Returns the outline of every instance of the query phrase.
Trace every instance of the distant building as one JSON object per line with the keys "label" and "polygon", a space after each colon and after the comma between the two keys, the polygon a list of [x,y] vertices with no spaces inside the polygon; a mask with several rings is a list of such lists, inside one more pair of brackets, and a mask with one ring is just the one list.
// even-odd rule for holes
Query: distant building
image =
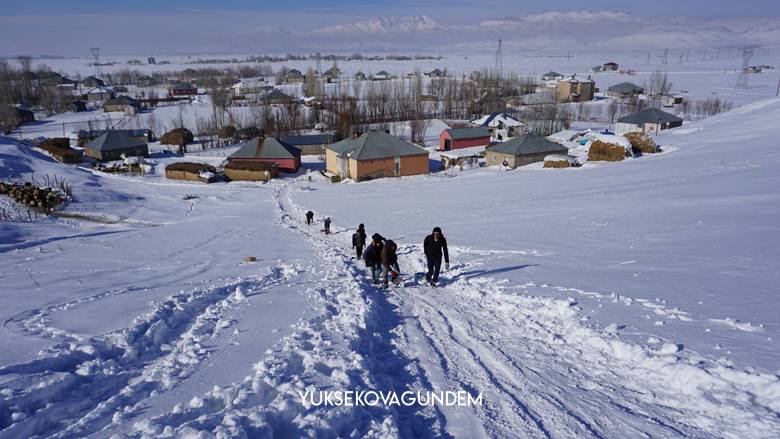
{"label": "distant building", "polygon": [[169,96],[174,97],[180,97],[193,96],[198,94],[197,88],[192,84],[181,82],[179,82],[169,87],[168,92]]}
{"label": "distant building", "polygon": [[294,99],[277,88],[273,90],[260,98],[261,102],[266,105],[286,105],[290,104]]}
{"label": "distant building", "polygon": [[487,128],[493,141],[497,141],[502,142],[524,133],[528,131],[528,126],[524,122],[520,121],[515,118],[504,113],[494,112],[470,122],[472,126],[481,126]]}
{"label": "distant building", "polygon": [[354,76],[354,79],[358,81],[362,81],[366,80],[366,76],[362,71],[358,71]]}
{"label": "distant building", "polygon": [[69,102],[67,105],[68,110],[72,112],[82,112],[87,110],[87,106],[85,102],[80,100],[74,100],[76,101]]}
{"label": "distant building", "polygon": [[148,64],[152,65],[156,64],[156,59],[153,57],[148,57],[147,61],[148,63]]}
{"label": "distant building", "polygon": [[489,145],[491,140],[491,135],[487,128],[483,126],[476,127],[456,128],[444,129],[440,135],[440,140],[439,151],[449,151],[453,150],[480,146],[485,147]]}
{"label": "distant building", "polygon": [[618,71],[619,66],[618,63],[612,62],[608,62],[603,64],[602,69],[604,71]]}
{"label": "distant building", "polygon": [[488,166],[499,166],[505,163],[510,168],[514,168],[537,162],[543,162],[546,156],[554,154],[568,155],[568,148],[537,135],[531,134],[524,134],[507,141],[490,146],[486,150],[486,162]]}
{"label": "distant building", "polygon": [[622,135],[631,132],[657,132],[667,129],[682,126],[684,120],[674,115],[663,111],[657,108],[648,108],[643,110],[633,113],[621,118],[615,123],[614,130],[615,134]]}
{"label": "distant building", "polygon": [[84,148],[84,154],[89,157],[102,161],[117,160],[121,159],[123,154],[125,157],[136,156],[148,156],[148,147],[146,142],[130,136],[121,131],[110,130],[88,143]]}
{"label": "distant building", "polygon": [[432,78],[441,78],[446,76],[445,72],[437,68],[426,74],[426,75]]}
{"label": "distant building", "polygon": [[243,96],[263,94],[273,90],[274,86],[268,82],[264,77],[259,77],[255,78],[244,78],[230,88],[235,96]]}
{"label": "distant building", "polygon": [[86,96],[88,100],[93,101],[105,101],[115,98],[116,94],[112,88],[100,86],[93,89],[87,92]]}
{"label": "distant building", "polygon": [[135,129],[133,130],[80,130],[77,135],[77,145],[83,147],[91,141],[110,131],[121,133],[141,142],[148,143],[156,140],[154,133],[148,129]]}
{"label": "distant building", "polygon": [[105,82],[102,80],[93,76],[87,76],[89,77],[83,79],[81,82],[82,86],[88,88],[94,88],[101,87],[105,86]]}
{"label": "distant building", "polygon": [[287,73],[284,79],[286,83],[301,83],[305,82],[305,77],[300,70],[294,69],[290,69]]}
{"label": "distant building", "polygon": [[326,169],[331,173],[358,181],[387,177],[393,177],[425,174],[429,173],[429,153],[424,149],[382,131],[372,129],[359,136],[354,136],[326,147]]}
{"label": "distant building", "polygon": [[541,79],[545,81],[550,81],[559,80],[564,78],[564,75],[554,71],[550,71],[542,75]]}
{"label": "distant building", "polygon": [[391,74],[386,71],[382,70],[373,75],[372,75],[371,79],[375,81],[382,80],[387,80],[391,79]]}
{"label": "distant building", "polygon": [[612,97],[623,98],[632,97],[644,93],[644,88],[629,82],[624,82],[608,87],[607,94]]}
{"label": "distant building", "polygon": [[279,170],[287,172],[297,172],[301,163],[301,149],[272,137],[267,137],[260,135],[241,144],[239,149],[228,158],[228,163],[263,163],[276,164]]}
{"label": "distant building", "polygon": [[560,80],[558,84],[558,100],[561,102],[578,102],[589,101],[593,99],[595,92],[595,82],[591,78],[580,80],[575,77]]}
{"label": "distant building", "polygon": [[103,108],[104,112],[122,112],[126,114],[134,114],[140,111],[140,103],[136,100],[127,96],[120,96],[109,100],[104,103]]}

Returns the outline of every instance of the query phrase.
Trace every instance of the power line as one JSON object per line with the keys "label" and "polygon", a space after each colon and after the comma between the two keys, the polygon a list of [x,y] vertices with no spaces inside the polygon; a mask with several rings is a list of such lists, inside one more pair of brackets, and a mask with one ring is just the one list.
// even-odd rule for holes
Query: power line
{"label": "power line", "polygon": [[737,81],[735,85],[735,89],[747,89],[749,86],[749,72],[750,60],[754,53],[754,48],[748,47],[742,49],[742,68],[737,78]]}

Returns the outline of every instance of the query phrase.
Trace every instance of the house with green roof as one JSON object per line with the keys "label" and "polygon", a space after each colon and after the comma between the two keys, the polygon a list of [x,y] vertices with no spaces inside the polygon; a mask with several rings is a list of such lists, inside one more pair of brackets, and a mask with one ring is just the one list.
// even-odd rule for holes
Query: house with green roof
{"label": "house with green roof", "polygon": [[109,130],[88,143],[84,148],[84,155],[101,161],[120,160],[124,154],[125,157],[138,156],[148,157],[148,149],[147,142],[136,137],[132,137],[123,131]]}
{"label": "house with green roof", "polygon": [[428,151],[418,146],[391,135],[383,131],[372,129],[360,135],[356,135],[326,147],[326,168],[328,172],[358,181],[387,177],[394,177],[424,174],[429,173]]}
{"label": "house with green roof", "polygon": [[635,84],[628,82],[623,82],[610,86],[607,91],[607,94],[612,97],[624,98],[625,97],[630,97],[644,93],[644,88]]}
{"label": "house with green roof", "polygon": [[237,151],[228,157],[228,163],[275,163],[280,171],[289,172],[297,172],[300,167],[301,161],[301,150],[295,146],[275,138],[262,136],[248,140],[242,143]]}
{"label": "house with green roof", "polygon": [[497,165],[505,165],[510,168],[514,168],[537,162],[542,162],[546,156],[553,154],[568,155],[568,148],[538,135],[527,133],[513,138],[507,141],[490,146],[486,149],[486,163],[488,166]]}

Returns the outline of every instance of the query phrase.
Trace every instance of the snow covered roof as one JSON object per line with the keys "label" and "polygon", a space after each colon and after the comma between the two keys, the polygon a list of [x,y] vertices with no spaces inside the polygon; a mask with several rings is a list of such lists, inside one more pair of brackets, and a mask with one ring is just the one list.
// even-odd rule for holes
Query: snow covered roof
{"label": "snow covered roof", "polygon": [[640,93],[644,92],[644,88],[632,83],[628,82],[623,82],[609,87],[608,90],[609,92],[626,93]]}
{"label": "snow covered roof", "polygon": [[642,125],[646,123],[659,123],[663,124],[670,123],[678,123],[682,122],[682,119],[672,114],[668,113],[656,108],[649,108],[633,113],[619,119],[618,122],[638,125]]}
{"label": "snow covered roof", "polygon": [[489,131],[483,126],[477,127],[455,128],[451,128],[444,130],[449,134],[451,139],[456,140],[465,139],[469,139],[485,137],[489,137],[490,135]]}
{"label": "snow covered roof", "polygon": [[575,130],[563,130],[552,134],[546,137],[548,139],[555,142],[559,142],[572,141],[584,133],[583,131]]}
{"label": "snow covered roof", "polygon": [[593,141],[597,140],[602,142],[621,146],[628,150],[632,150],[632,146],[629,140],[623,136],[612,134],[608,134],[593,132],[588,134],[588,138],[589,138]]}
{"label": "snow covered roof", "polygon": [[563,75],[557,72],[553,71],[550,71],[542,75],[543,78],[558,78],[563,77]]}
{"label": "snow covered roof", "polygon": [[453,159],[468,157],[473,157],[481,155],[485,152],[485,146],[476,146],[478,147],[461,148],[440,153],[440,156],[448,158]]}
{"label": "snow covered roof", "polygon": [[504,142],[489,146],[486,150],[513,155],[519,155],[543,153],[553,153],[568,154],[568,148],[537,135],[531,134],[523,134]]}
{"label": "snow covered roof", "polygon": [[366,160],[408,156],[426,154],[427,156],[428,151],[413,144],[391,135],[386,132],[372,129],[358,137],[346,139],[329,146],[326,148],[337,153],[339,157],[348,157],[357,160]]}
{"label": "snow covered roof", "polygon": [[288,98],[292,99],[291,97],[280,90],[279,89],[275,89],[273,90],[262,97],[264,99],[275,99]]}
{"label": "snow covered roof", "polygon": [[472,124],[490,127],[498,127],[500,122],[505,126],[509,127],[514,126],[524,126],[524,123],[504,113],[494,112],[481,118],[471,121]]}
{"label": "snow covered roof", "polygon": [[246,141],[241,144],[239,149],[228,158],[231,159],[282,159],[295,158],[300,156],[300,149],[288,143],[272,137],[258,137]]}

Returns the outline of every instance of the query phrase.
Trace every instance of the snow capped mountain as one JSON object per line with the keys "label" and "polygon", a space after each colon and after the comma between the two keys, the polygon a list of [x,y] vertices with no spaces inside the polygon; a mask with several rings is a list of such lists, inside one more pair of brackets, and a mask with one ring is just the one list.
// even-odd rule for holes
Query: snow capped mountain
{"label": "snow capped mountain", "polygon": [[557,25],[576,24],[597,24],[616,23],[621,24],[636,23],[638,19],[622,12],[610,11],[586,11],[549,12],[540,14],[524,15],[513,17],[508,17],[500,19],[486,20],[479,23],[480,27],[511,26],[521,24],[553,24]]}
{"label": "snow capped mountain", "polygon": [[365,33],[406,33],[429,32],[440,30],[444,30],[448,27],[443,25],[426,15],[416,15],[418,16],[400,17],[374,17],[368,20],[360,21],[352,23],[332,26],[314,31],[314,33],[321,34]]}

